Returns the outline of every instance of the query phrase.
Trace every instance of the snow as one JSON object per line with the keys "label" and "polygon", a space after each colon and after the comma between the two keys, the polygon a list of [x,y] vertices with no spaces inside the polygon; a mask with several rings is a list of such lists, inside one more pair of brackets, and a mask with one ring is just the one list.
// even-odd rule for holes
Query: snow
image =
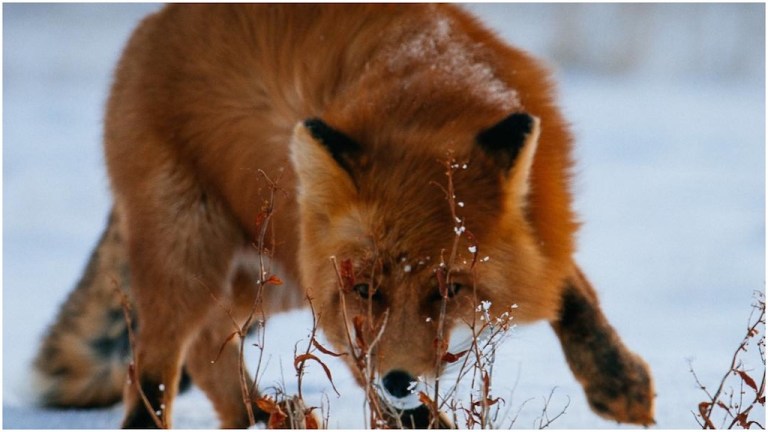
{"label": "snow", "polygon": [[445,16],[438,16],[431,25],[424,28],[414,38],[409,38],[389,54],[388,66],[395,76],[402,75],[402,71],[410,69],[414,63],[431,65],[429,75],[419,74],[412,79],[405,78],[404,89],[409,89],[413,80],[421,80],[418,84],[428,83],[451,88],[457,87],[468,92],[476,99],[488,102],[502,110],[511,112],[519,103],[517,92],[504,84],[496,75],[490,65],[470,58],[465,48],[470,42],[454,31],[450,21]]}
{"label": "snow", "polygon": [[[555,68],[562,105],[577,137],[576,205],[584,224],[577,259],[597,289],[605,312],[628,346],[648,360],[657,383],[656,418],[659,428],[696,428],[693,412],[704,398],[688,370],[689,359],[702,382],[715,387],[746,330],[753,292],[765,290],[765,162],[764,5],[493,5],[471,5],[501,35],[547,59]],[[85,411],[40,409],[33,404],[28,366],[43,332],[78,277],[104,225],[110,204],[100,148],[101,120],[111,73],[121,48],[138,19],[158,6],[149,4],[115,5],[3,5],[3,159],[3,272],[3,428],[113,428],[119,425],[123,407]],[[549,393],[551,416],[568,403],[567,411],[551,425],[558,428],[614,428],[618,425],[593,415],[564,360],[557,339],[546,324],[516,327],[497,355],[493,390],[505,400],[511,416],[520,411],[515,427],[533,428]],[[324,356],[342,396],[337,398],[318,364],[309,365],[303,388],[310,405],[330,405],[331,426],[351,428],[364,425],[363,394],[344,365]],[[296,390],[291,362],[295,343],[305,347],[312,321],[307,312],[276,316],[267,323],[268,366],[262,381],[267,386],[284,386],[289,393]],[[179,397],[175,407],[176,428],[214,428],[217,424],[211,405],[198,389]],[[745,367],[755,372],[762,367],[752,350]],[[763,407],[754,417],[764,418]]]}

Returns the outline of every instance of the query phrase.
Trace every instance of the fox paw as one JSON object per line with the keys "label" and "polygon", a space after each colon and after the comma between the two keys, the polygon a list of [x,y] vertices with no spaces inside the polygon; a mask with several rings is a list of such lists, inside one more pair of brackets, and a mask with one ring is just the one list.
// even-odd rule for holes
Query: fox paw
{"label": "fox paw", "polygon": [[611,370],[604,370],[603,379],[592,379],[584,389],[591,408],[598,414],[604,417],[618,422],[638,424],[647,426],[655,424],[654,415],[654,402],[655,392],[649,368],[639,356],[625,351],[617,358],[604,360],[601,364]]}

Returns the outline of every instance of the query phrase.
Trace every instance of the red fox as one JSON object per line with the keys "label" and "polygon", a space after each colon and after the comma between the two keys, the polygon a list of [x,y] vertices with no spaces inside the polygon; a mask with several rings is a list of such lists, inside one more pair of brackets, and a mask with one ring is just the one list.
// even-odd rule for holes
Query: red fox
{"label": "red fox", "polygon": [[[254,301],[261,274],[253,269],[253,242],[262,226],[259,216],[271,190],[266,178],[277,179],[283,195],[274,206],[272,260],[281,266],[280,278],[299,282],[264,289],[267,315],[306,305],[305,295],[311,299],[323,332],[338,351],[349,350],[350,318],[363,312],[386,322],[370,360],[382,390],[395,398],[406,396],[414,377],[435,374],[436,321],[442,313],[446,338],[473,315],[479,301],[488,301],[490,314],[501,315],[513,305],[515,322],[549,321],[561,342],[567,360],[595,412],[612,420],[647,425],[653,423],[653,383],[646,363],[625,347],[602,313],[595,292],[574,261],[576,218],[571,207],[572,136],[555,102],[548,70],[523,51],[506,45],[461,8],[451,5],[171,5],[146,18],[131,37],[117,68],[106,112],[104,146],[114,199],[113,214],[81,280],[46,336],[35,362],[44,404],[55,406],[100,406],[125,401],[124,428],[155,427],[149,405],[170,426],[173,403],[184,373],[210,397],[224,427],[248,427],[249,419],[241,390],[236,339],[221,347],[233,329],[227,308],[236,320],[244,320]],[[134,353],[131,348],[116,285],[129,293],[136,313]],[[350,290],[339,288],[339,270],[329,259],[347,264],[355,281]],[[462,164],[453,174],[449,197],[437,185],[446,185],[446,159]],[[448,263],[450,285],[445,289],[445,255],[453,246],[458,259]],[[471,268],[467,263],[479,249],[489,259]],[[126,380],[129,358],[137,379]],[[266,417],[254,404],[257,420]],[[449,202],[461,204],[452,215]]]}

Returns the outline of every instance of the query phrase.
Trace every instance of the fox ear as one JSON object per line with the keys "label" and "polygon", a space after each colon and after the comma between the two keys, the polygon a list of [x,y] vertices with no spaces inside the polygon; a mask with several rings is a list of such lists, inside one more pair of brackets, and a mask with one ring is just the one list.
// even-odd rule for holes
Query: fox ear
{"label": "fox ear", "polygon": [[504,174],[509,192],[518,204],[523,204],[528,193],[530,172],[537,146],[540,132],[540,123],[538,118],[525,113],[515,113],[505,118],[495,125],[480,132],[477,136],[477,142],[487,155],[491,157]]}
{"label": "fox ear", "polygon": [[293,165],[299,179],[300,195],[308,194],[327,204],[322,198],[330,194],[346,193],[354,194],[356,189],[352,177],[352,171],[354,163],[362,148],[353,140],[318,118],[311,118],[300,123],[295,127],[291,145],[291,157]]}
{"label": "fox ear", "polygon": [[322,120],[318,118],[312,118],[304,121],[303,125],[315,141],[323,146],[331,155],[336,162],[346,171],[352,175],[352,165],[356,156],[358,156],[361,151],[359,144],[344,134],[331,127]]}

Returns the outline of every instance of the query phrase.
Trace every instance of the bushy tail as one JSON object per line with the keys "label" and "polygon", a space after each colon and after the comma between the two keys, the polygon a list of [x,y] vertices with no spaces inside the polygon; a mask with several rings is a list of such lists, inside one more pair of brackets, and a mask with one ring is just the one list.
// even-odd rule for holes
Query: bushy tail
{"label": "bushy tail", "polygon": [[130,279],[125,240],[119,228],[119,215],[113,210],[106,229],[91,256],[81,280],[61,308],[55,321],[48,330],[34,362],[34,368],[40,400],[43,405],[61,407],[96,407],[112,405],[120,400],[127,375],[127,366],[130,359],[130,349],[127,326],[122,308],[120,291],[127,293]]}

